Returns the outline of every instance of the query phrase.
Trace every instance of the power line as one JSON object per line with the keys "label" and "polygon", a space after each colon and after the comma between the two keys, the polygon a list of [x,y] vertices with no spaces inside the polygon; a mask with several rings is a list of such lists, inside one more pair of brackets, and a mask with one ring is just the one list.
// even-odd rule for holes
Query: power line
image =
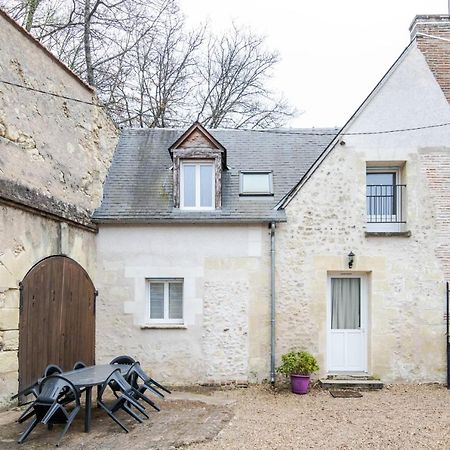
{"label": "power line", "polygon": [[[325,136],[335,136],[339,134],[342,136],[376,135],[414,131],[444,127],[450,125],[450,122],[444,122],[444,123],[406,128],[387,130],[360,132],[339,133],[338,129],[335,133],[331,132],[294,131],[288,131],[273,129],[242,129],[242,131],[247,131],[285,135]],[[28,86],[0,79],[0,83],[36,92],[41,94],[76,102],[102,108],[106,108],[106,106],[100,104],[82,100],[76,98],[38,89]]]}
{"label": "power line", "polygon": [[41,94],[47,95],[67,100],[98,107],[104,107],[101,105],[96,103],[90,102],[75,98],[46,91],[30,87],[30,86],[23,85],[16,83],[0,79],[0,82],[5,84],[31,91],[37,92]]}
{"label": "power line", "polygon": [[414,127],[398,129],[376,131],[360,132],[354,132],[340,133],[337,129],[336,133],[332,133],[326,132],[321,133],[297,131],[286,131],[273,129],[271,130],[267,129],[259,130],[246,130],[249,131],[254,131],[258,132],[285,135],[299,135],[322,136],[335,136],[338,134],[342,136],[373,135],[386,134],[404,132],[435,128],[449,126],[450,122],[446,122],[444,123]]}

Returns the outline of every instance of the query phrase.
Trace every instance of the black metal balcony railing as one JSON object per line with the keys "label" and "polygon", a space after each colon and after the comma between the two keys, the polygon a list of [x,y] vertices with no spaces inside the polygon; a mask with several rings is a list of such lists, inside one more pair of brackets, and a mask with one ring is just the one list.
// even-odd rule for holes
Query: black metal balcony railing
{"label": "black metal balcony railing", "polygon": [[406,189],[406,185],[367,185],[366,199],[367,207],[367,215],[368,223],[406,223],[403,212]]}

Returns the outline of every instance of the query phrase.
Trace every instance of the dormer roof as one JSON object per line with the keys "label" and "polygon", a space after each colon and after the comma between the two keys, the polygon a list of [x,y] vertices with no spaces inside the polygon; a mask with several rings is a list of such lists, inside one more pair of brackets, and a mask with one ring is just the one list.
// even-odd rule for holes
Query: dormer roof
{"label": "dormer roof", "polygon": [[227,152],[224,146],[199,122],[195,122],[168,148],[172,159],[174,150],[181,150],[185,148],[193,149],[192,148],[202,149],[202,148],[210,150],[215,149],[222,153],[222,165],[223,169],[226,169]]}

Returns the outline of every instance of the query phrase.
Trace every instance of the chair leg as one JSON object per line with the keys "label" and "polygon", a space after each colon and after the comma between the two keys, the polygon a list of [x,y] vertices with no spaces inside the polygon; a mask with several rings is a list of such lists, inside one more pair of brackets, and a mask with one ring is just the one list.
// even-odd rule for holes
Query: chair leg
{"label": "chair leg", "polygon": [[165,396],[155,388],[154,387],[150,385],[145,384],[141,386],[138,388],[139,392],[144,393],[147,389],[153,393],[161,398],[164,398]]}
{"label": "chair leg", "polygon": [[160,410],[160,408],[151,400],[143,394],[141,392],[137,391],[136,390],[136,394],[151,406],[156,410],[159,412]]}
{"label": "chair leg", "polygon": [[73,421],[78,412],[79,412],[80,408],[78,405],[71,413],[68,418],[65,426],[56,445],[58,448],[59,446],[61,441],[65,435]]}
{"label": "chair leg", "polygon": [[128,432],[128,430],[110,411],[101,401],[99,401],[97,402],[100,407],[105,410],[105,412],[121,427],[127,434]]}
{"label": "chair leg", "polygon": [[21,415],[17,420],[18,423],[21,423],[25,421],[29,418],[33,416],[35,413],[31,404]]}
{"label": "chair leg", "polygon": [[164,391],[169,394],[171,394],[171,391],[166,388],[159,383],[155,381],[156,380],[150,378],[149,381],[154,384],[158,387]]}
{"label": "chair leg", "polygon": [[135,413],[125,404],[123,404],[122,407],[122,409],[126,412],[137,421],[140,423],[143,423],[142,419]]}
{"label": "chair leg", "polygon": [[31,432],[36,426],[39,422],[39,421],[36,417],[31,423],[27,429],[23,432],[18,441],[19,444],[23,443]]}
{"label": "chair leg", "polygon": [[136,409],[142,413],[145,412],[145,408],[134,398],[125,394],[122,395],[122,396],[127,402],[130,406],[134,406]]}

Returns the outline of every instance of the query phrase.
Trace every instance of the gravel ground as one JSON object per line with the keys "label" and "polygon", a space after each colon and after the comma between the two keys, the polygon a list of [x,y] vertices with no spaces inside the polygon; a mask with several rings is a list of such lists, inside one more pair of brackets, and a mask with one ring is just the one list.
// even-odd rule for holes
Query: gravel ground
{"label": "gravel ground", "polygon": [[328,392],[316,389],[303,396],[295,395],[285,390],[274,393],[267,387],[252,388],[221,394],[236,401],[234,418],[214,439],[206,443],[188,446],[189,450],[224,449],[359,449],[450,449],[450,391],[441,386],[433,385],[412,386],[397,385],[385,387],[382,391],[363,392],[363,398],[333,398]]}
{"label": "gravel ground", "polygon": [[[450,449],[450,390],[438,385],[409,386],[397,385],[385,387],[382,391],[363,392],[363,398],[333,398],[328,391],[314,389],[307,395],[301,396],[290,393],[287,389],[273,390],[267,386],[257,386],[244,389],[221,391],[200,388],[189,392],[176,392],[160,405],[162,409],[160,413],[152,413],[150,419],[139,425],[122,414],[121,418],[131,430],[129,434],[124,433],[101,411],[95,408],[92,430],[89,434],[83,433],[83,410],[60,447],[65,449],[118,450],[128,449],[137,450],[182,448],[187,450],[248,449],[337,449],[342,450],[359,449]],[[0,413],[0,449],[17,450],[16,439],[24,426],[14,422],[20,413],[18,409]],[[51,432],[41,426],[32,433],[22,449],[53,449],[60,431],[57,427]]]}

